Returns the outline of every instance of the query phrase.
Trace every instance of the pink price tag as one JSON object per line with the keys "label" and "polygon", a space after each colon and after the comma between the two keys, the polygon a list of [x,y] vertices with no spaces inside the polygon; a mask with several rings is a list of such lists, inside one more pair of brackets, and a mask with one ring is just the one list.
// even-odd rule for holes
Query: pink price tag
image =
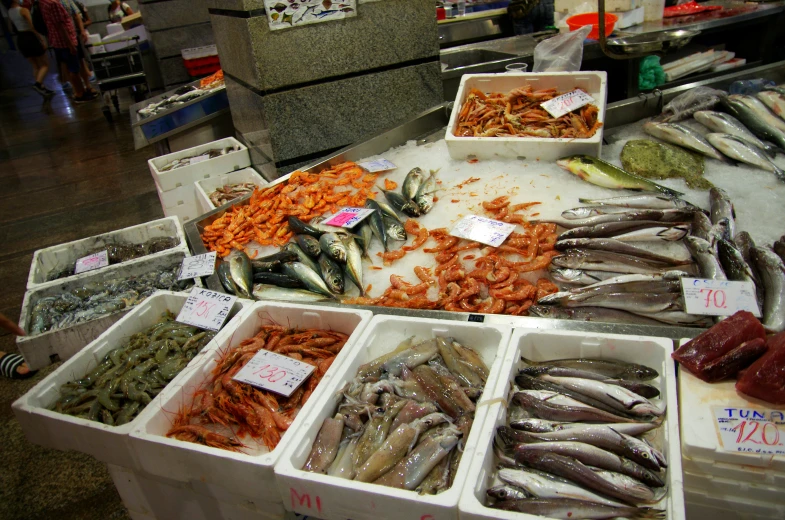
{"label": "pink price tag", "polygon": [[373,213],[374,209],[348,207],[342,209],[323,223],[327,225],[337,227],[351,228]]}

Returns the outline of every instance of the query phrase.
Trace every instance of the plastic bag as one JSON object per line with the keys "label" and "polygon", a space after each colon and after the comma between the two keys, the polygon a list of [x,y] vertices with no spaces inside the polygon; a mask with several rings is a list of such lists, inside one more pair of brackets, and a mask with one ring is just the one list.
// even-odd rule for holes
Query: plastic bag
{"label": "plastic bag", "polygon": [[580,70],[582,59],[584,41],[592,28],[589,24],[575,31],[557,35],[541,42],[535,47],[533,72],[568,72]]}
{"label": "plastic bag", "polygon": [[658,56],[651,55],[646,57],[641,61],[638,80],[639,89],[644,91],[651,90],[666,82],[666,75],[660,63],[660,57]]}
{"label": "plastic bag", "polygon": [[726,92],[707,87],[696,87],[674,98],[664,107],[661,116],[657,119],[667,122],[677,122],[689,118],[696,112],[702,110],[710,110],[720,102],[723,97],[727,96]]}

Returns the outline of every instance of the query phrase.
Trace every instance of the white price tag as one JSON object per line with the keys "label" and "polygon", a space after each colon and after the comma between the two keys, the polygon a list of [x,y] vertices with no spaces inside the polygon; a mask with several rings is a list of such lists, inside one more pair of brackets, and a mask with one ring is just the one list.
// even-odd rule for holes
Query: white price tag
{"label": "white price tag", "polygon": [[479,242],[494,247],[499,247],[515,229],[515,225],[494,220],[474,215],[470,215],[461,219],[454,227],[450,233],[453,236]]}
{"label": "white price tag", "polygon": [[76,261],[75,268],[75,274],[93,270],[110,265],[109,264],[108,257],[108,252],[106,250],[80,258]]}
{"label": "white price tag", "polygon": [[209,276],[213,274],[215,270],[216,252],[212,252],[184,258],[182,263],[178,280],[192,279],[198,277]]}
{"label": "white price tag", "polygon": [[259,350],[232,379],[242,382],[280,394],[289,397],[312,373],[316,367],[298,360],[266,350]]}
{"label": "white price tag", "polygon": [[757,317],[761,316],[757,301],[755,289],[752,283],[736,281],[684,278],[681,279],[686,312],[690,314],[717,316],[729,316],[740,310],[745,310],[751,312]]}
{"label": "white price tag", "polygon": [[397,166],[387,160],[382,158],[377,160],[359,163],[357,164],[371,173],[390,170],[397,168]]}
{"label": "white price tag", "polygon": [[723,451],[738,453],[748,453],[768,455],[785,455],[785,411],[748,408],[714,406],[712,409],[720,445]]}
{"label": "white price tag", "polygon": [[226,320],[237,297],[214,291],[197,287],[194,287],[191,291],[176,320],[176,321],[201,328],[218,331],[222,326]]}
{"label": "white price tag", "polygon": [[348,207],[342,209],[334,215],[326,220],[323,224],[338,227],[351,228],[372,214],[375,210],[367,208],[362,208]]}
{"label": "white price tag", "polygon": [[193,157],[189,159],[189,165],[196,164],[210,159],[210,155],[201,155],[199,156]]}
{"label": "white price tag", "polygon": [[588,104],[595,103],[594,99],[582,90],[576,88],[576,90],[557,97],[542,103],[540,106],[555,118],[561,117],[561,116],[584,106]]}

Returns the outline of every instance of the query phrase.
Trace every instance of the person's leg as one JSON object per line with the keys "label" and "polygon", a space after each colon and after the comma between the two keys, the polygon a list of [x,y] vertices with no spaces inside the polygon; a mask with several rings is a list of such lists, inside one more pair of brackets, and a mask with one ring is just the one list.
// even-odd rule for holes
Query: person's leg
{"label": "person's leg", "polygon": [[36,81],[42,84],[45,79],[49,69],[49,62],[46,53],[35,58],[36,66]]}
{"label": "person's leg", "polygon": [[79,64],[76,54],[72,54],[68,49],[56,49],[56,53],[61,60],[65,65],[68,73],[68,77],[71,83],[74,93],[74,98],[79,100],[83,98],[85,92],[79,73]]}

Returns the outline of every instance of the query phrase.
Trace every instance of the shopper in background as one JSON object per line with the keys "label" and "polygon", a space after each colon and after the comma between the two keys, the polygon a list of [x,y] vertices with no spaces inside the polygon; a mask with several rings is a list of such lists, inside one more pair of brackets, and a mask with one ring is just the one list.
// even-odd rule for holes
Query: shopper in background
{"label": "shopper in background", "polygon": [[60,62],[64,63],[67,70],[69,79],[74,91],[74,102],[81,103],[95,99],[97,95],[90,90],[89,81],[83,80],[80,76],[79,42],[77,36],[77,31],[71,16],[59,0],[39,0],[39,6],[47,27],[49,42]]}
{"label": "shopper in background", "polygon": [[541,31],[554,24],[554,0],[512,0],[508,6],[508,14],[512,21],[515,35],[527,34]]}
{"label": "shopper in background", "polygon": [[51,97],[56,93],[42,85],[49,70],[48,58],[45,51],[47,47],[45,38],[35,30],[30,11],[20,5],[18,0],[10,0],[6,2],[8,9],[9,17],[18,34],[17,42],[21,53],[32,64],[35,82],[33,88],[44,97]]}
{"label": "shopper in background", "polygon": [[111,0],[110,4],[108,8],[109,19],[111,23],[118,23],[126,16],[134,14],[133,10],[130,7],[126,2],[122,2],[119,0]]}
{"label": "shopper in background", "polygon": [[[0,351],[0,375],[10,379],[26,379],[33,376],[36,372],[29,369],[22,356],[18,354],[11,354]],[[20,336],[24,336],[25,332],[15,323],[8,319],[4,315],[0,314],[0,329],[4,329],[14,335]]]}
{"label": "shopper in background", "polygon": [[85,29],[91,25],[92,21],[88,11],[83,3],[75,0],[74,2],[81,16],[82,22]]}

